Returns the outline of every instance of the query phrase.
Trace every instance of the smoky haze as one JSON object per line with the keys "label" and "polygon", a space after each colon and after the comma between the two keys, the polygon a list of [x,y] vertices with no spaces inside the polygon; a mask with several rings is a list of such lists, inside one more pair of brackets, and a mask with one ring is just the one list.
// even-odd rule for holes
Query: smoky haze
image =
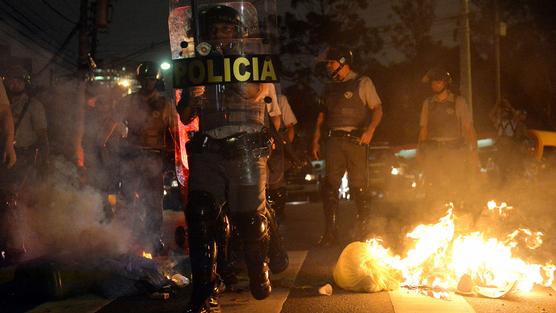
{"label": "smoky haze", "polygon": [[[41,256],[68,258],[83,258],[115,256],[126,254],[140,255],[142,250],[149,251],[150,247],[144,245],[145,227],[145,208],[133,206],[120,191],[120,187],[134,175],[141,176],[140,172],[126,171],[127,177],[121,177],[119,169],[127,164],[127,159],[119,154],[124,128],[117,121],[119,106],[124,91],[117,87],[99,86],[76,78],[59,81],[55,86],[35,89],[34,94],[43,104],[47,113],[49,137],[51,146],[48,170],[45,175],[35,175],[28,180],[25,192],[20,193],[23,223],[12,229],[14,237],[24,236],[29,258]],[[77,167],[79,147],[84,149],[85,172]],[[162,180],[159,186],[152,186],[148,188],[159,188],[162,200]],[[111,205],[108,197],[109,193],[113,195]]]}
{"label": "smoky haze", "polygon": [[[549,155],[541,161],[535,160],[530,152],[520,156],[520,168],[513,168],[506,180],[501,181],[490,168],[488,173],[482,173],[472,184],[460,203],[454,200],[455,236],[480,232],[484,234],[484,238],[496,238],[503,242],[509,242],[508,235],[519,229],[528,229],[532,232],[543,232],[542,245],[533,249],[526,247],[531,244],[530,239],[522,230],[515,238],[519,246],[513,249],[514,254],[529,262],[541,264],[554,262],[556,254],[556,233],[553,231],[556,195],[553,191],[556,187],[556,183],[553,178],[556,173],[556,157]],[[369,225],[369,235],[381,238],[385,247],[391,248],[397,254],[402,256],[414,246],[414,241],[405,236],[420,224],[437,224],[440,218],[447,214],[448,207],[440,201],[433,205],[423,200],[423,194],[419,195],[416,202],[414,196],[407,196],[401,186],[391,185],[385,190],[386,198],[388,194],[396,196],[395,201],[374,201],[374,216]],[[504,202],[512,209],[505,209],[501,215],[497,209],[489,211],[487,204],[492,199],[499,205]],[[484,170],[492,160],[493,152],[481,152],[482,166]],[[458,187],[454,185],[450,191],[457,192]]]}

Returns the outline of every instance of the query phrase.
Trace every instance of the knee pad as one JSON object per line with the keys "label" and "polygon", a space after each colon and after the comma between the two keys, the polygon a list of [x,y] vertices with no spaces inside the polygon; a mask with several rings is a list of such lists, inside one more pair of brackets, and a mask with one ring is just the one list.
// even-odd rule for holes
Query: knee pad
{"label": "knee pad", "polygon": [[186,215],[189,223],[192,224],[196,222],[203,221],[216,221],[220,213],[221,209],[218,205],[216,199],[209,192],[201,191],[194,190],[189,193],[189,198],[188,203],[186,209]]}
{"label": "knee pad", "polygon": [[236,215],[235,220],[239,228],[240,237],[244,240],[259,240],[265,238],[269,236],[269,223],[268,219],[263,212],[254,212],[252,213],[244,213]]}

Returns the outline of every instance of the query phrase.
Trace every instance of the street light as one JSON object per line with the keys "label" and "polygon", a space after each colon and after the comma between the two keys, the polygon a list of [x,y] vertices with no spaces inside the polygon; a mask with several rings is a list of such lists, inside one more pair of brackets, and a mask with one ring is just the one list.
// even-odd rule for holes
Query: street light
{"label": "street light", "polygon": [[170,63],[166,62],[162,62],[164,63],[161,63],[160,68],[165,71],[170,69],[171,67]]}

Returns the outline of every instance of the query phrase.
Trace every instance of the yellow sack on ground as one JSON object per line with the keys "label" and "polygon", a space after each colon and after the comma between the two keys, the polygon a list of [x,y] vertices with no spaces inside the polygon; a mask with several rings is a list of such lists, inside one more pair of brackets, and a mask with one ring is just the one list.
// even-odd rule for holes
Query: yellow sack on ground
{"label": "yellow sack on ground", "polygon": [[346,290],[360,292],[375,292],[398,289],[400,285],[400,273],[388,265],[375,255],[373,253],[366,242],[353,242],[346,247],[342,252],[333,271],[333,277],[336,284],[340,287]]}

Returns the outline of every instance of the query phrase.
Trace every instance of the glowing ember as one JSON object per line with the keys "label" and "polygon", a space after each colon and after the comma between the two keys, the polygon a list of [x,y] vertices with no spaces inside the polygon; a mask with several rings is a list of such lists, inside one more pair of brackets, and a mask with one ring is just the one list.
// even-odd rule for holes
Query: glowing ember
{"label": "glowing ember", "polygon": [[[503,241],[496,238],[488,238],[485,234],[478,232],[463,234],[456,234],[455,229],[454,216],[450,205],[447,214],[435,224],[418,226],[405,236],[413,240],[413,245],[404,258],[391,254],[389,250],[383,247],[380,240],[374,238],[366,242],[370,255],[381,260],[382,263],[400,272],[404,280],[402,286],[410,288],[422,288],[427,290],[426,294],[437,298],[448,299],[447,291],[455,290],[463,277],[467,280],[468,290],[474,285],[473,290],[481,294],[493,290],[492,295],[502,295],[515,289],[522,291],[530,291],[535,284],[549,286],[553,283],[555,266],[551,264],[542,265],[529,263],[513,255],[514,249],[521,244],[532,250],[541,246],[543,233],[521,228],[507,235]],[[493,200],[486,205],[490,211],[497,209],[501,217],[512,208],[505,203],[498,205]]]}
{"label": "glowing ember", "polygon": [[152,254],[144,251],[142,253],[142,257],[149,259],[152,259]]}

